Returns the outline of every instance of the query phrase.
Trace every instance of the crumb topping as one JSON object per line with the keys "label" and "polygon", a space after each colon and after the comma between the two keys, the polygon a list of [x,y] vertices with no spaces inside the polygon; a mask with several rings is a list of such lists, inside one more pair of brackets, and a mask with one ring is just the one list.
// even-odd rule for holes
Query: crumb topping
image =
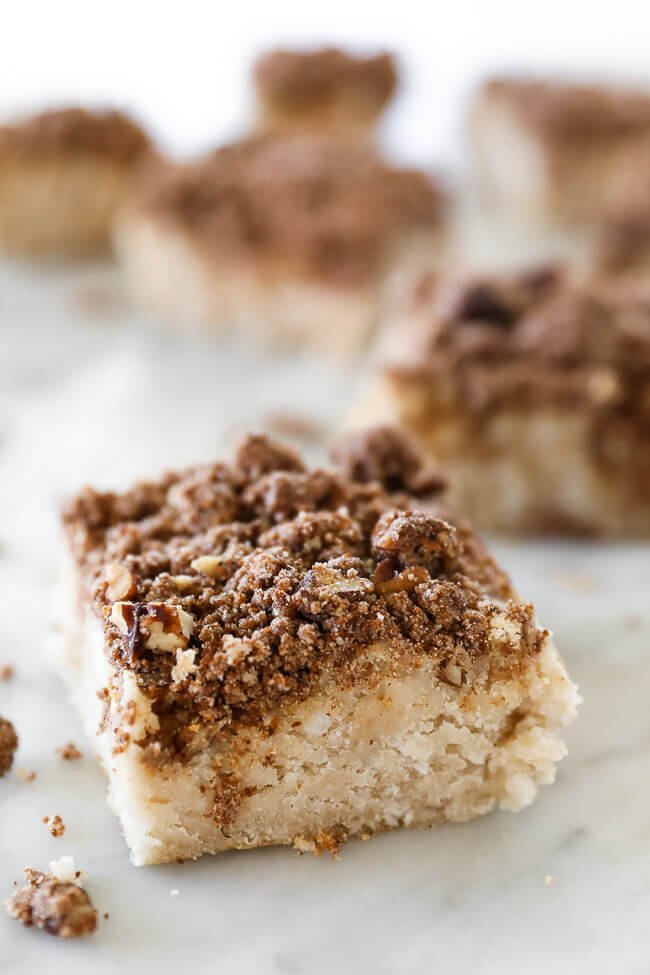
{"label": "crumb topping", "polygon": [[483,88],[484,97],[496,97],[507,100],[527,124],[540,129],[544,134],[575,142],[588,138],[606,138],[618,135],[636,135],[650,129],[650,95],[644,91],[613,87],[565,83],[530,79],[491,79]]}
{"label": "crumb topping", "polygon": [[[281,702],[306,698],[326,671],[356,681],[364,650],[383,640],[397,654],[428,654],[445,665],[452,660],[465,675],[486,652],[489,620],[500,604],[514,597],[507,580],[465,523],[451,515],[437,496],[441,484],[417,463],[411,443],[402,442],[395,431],[373,432],[350,439],[336,453],[344,459],[344,470],[306,469],[297,455],[257,434],[246,438],[231,463],[196,467],[119,495],[85,490],[67,509],[64,520],[88,598],[104,626],[108,650],[115,668],[131,672],[157,718],[147,723],[147,735],[174,754],[191,755],[192,728],[260,722]],[[113,601],[105,567],[121,563],[132,579],[130,599]],[[528,625],[526,646],[509,650],[519,655],[538,650],[539,635]],[[532,608],[517,608],[531,623]],[[160,625],[152,642],[152,626]]]}
{"label": "crumb topping", "polygon": [[185,166],[154,164],[143,181],[138,205],[155,218],[165,220],[184,231],[210,252],[232,260],[264,257],[281,264],[288,263],[299,272],[351,287],[364,283],[376,275],[395,244],[395,236],[414,229],[438,227],[443,219],[443,196],[424,172],[391,167],[367,149],[309,135],[259,136],[223,147],[199,163]]}
{"label": "crumb topping", "polygon": [[31,868],[24,868],[26,884],[14,893],[6,903],[5,908],[10,917],[20,921],[27,927],[35,926],[52,935],[64,938],[80,937],[94,932],[97,925],[97,912],[93,907],[87,892],[76,884],[59,882],[54,876]]}
{"label": "crumb topping", "polygon": [[307,52],[276,50],[263,55],[256,63],[254,73],[258,88],[265,98],[287,109],[303,111],[311,110],[344,93],[375,101],[381,106],[389,101],[397,86],[397,73],[393,57],[388,52],[366,58],[354,57],[335,47]]}
{"label": "crumb topping", "polygon": [[82,108],[72,107],[44,112],[16,123],[0,126],[0,153],[23,153],[36,154],[69,150],[88,152],[112,158],[124,163],[131,163],[141,158],[150,148],[149,140],[142,128],[120,111],[90,111]]}
{"label": "crumb topping", "polygon": [[0,716],[0,776],[7,774],[10,770],[13,764],[14,755],[18,745],[18,738],[12,722]]}

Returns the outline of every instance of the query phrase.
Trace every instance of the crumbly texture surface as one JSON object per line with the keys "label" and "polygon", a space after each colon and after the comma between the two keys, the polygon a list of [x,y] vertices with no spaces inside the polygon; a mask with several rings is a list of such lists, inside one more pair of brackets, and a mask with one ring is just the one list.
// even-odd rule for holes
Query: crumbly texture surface
{"label": "crumbly texture surface", "polygon": [[262,56],[255,65],[255,80],[259,91],[273,106],[295,112],[310,112],[344,94],[371,101],[379,108],[389,101],[397,86],[397,74],[394,60],[390,54],[385,53],[365,58],[352,56],[336,47],[306,52],[283,50],[272,51]]}
{"label": "crumbly texture surface", "polygon": [[0,776],[7,774],[10,770],[13,764],[14,755],[18,745],[18,738],[12,722],[0,716]]}
{"label": "crumbly texture surface", "polygon": [[102,111],[92,111],[78,107],[71,107],[45,112],[11,124],[0,125],[0,164],[15,156],[41,159],[49,154],[73,153],[96,155],[104,159],[110,158],[124,165],[130,165],[150,150],[150,141],[140,126],[122,112],[112,110]]}
{"label": "crumbly texture surface", "polygon": [[257,262],[261,275],[293,274],[345,288],[356,288],[374,279],[401,233],[440,226],[443,218],[443,195],[424,172],[392,168],[369,150],[349,144],[341,145],[317,136],[297,135],[281,137],[258,136],[222,148],[197,164],[177,167],[159,163],[148,170],[135,206],[140,213],[182,232],[213,259],[233,263]]}
{"label": "crumbly texture surface", "polygon": [[14,893],[6,903],[5,908],[10,917],[20,921],[27,927],[35,926],[54,936],[65,938],[74,938],[94,933],[97,926],[97,912],[93,907],[89,897],[85,890],[74,883],[61,883],[53,875],[29,868],[25,868],[26,884]]}
{"label": "crumbly texture surface", "polygon": [[[120,816],[136,864],[232,848],[294,842],[302,850],[335,843],[354,833],[467,818],[499,805],[515,809],[531,801],[539,782],[550,781],[563,748],[554,731],[575,712],[575,694],[547,634],[536,626],[532,606],[517,599],[508,580],[467,525],[449,511],[440,496],[442,481],[422,462],[412,443],[392,428],[349,436],[334,452],[339,469],[307,469],[294,452],[255,434],[240,444],[231,463],[190,469],[120,495],[84,491],[67,509],[65,522],[75,561],[79,608],[68,610],[69,631],[79,627],[63,658],[88,726],[98,731],[100,753],[111,778],[111,803]],[[461,761],[447,750],[456,734],[449,722],[478,736]],[[532,732],[526,773],[517,757]],[[99,688],[102,714],[94,718],[92,702]],[[417,741],[431,734],[421,755]],[[507,736],[514,751],[501,748]]]}
{"label": "crumbly texture surface", "polygon": [[[551,268],[516,276],[499,276],[450,282],[430,276],[421,280],[396,327],[403,352],[389,362],[384,376],[400,420],[431,449],[442,465],[468,463],[469,467],[461,476],[475,483],[468,512],[483,527],[494,527],[476,505],[489,511],[493,489],[508,497],[514,484],[524,484],[522,492],[535,491],[535,478],[548,495],[545,513],[540,511],[535,530],[561,526],[564,517],[553,510],[563,478],[584,486],[589,478],[593,483],[583,494],[594,499],[591,507],[585,500],[582,519],[576,503],[572,501],[573,514],[566,518],[568,530],[598,534],[601,520],[605,534],[622,532],[627,518],[630,532],[648,529],[650,468],[650,401],[646,393],[650,374],[650,291],[643,283],[593,277],[578,282]],[[475,472],[477,465],[502,466],[503,484],[483,491]],[[508,466],[526,454],[526,471],[514,476]],[[546,464],[549,477],[539,475]]]}

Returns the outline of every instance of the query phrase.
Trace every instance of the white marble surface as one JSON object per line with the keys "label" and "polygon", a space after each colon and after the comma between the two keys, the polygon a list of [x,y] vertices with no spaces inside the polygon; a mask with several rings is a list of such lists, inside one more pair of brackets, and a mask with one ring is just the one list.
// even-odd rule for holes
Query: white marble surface
{"label": "white marble surface", "polygon": [[[226,342],[198,337],[193,344],[134,319],[113,300],[89,312],[82,307],[114,294],[112,273],[100,268],[30,270],[2,264],[0,275],[0,661],[15,665],[14,680],[0,684],[0,712],[15,720],[21,741],[14,772],[0,782],[0,897],[8,892],[26,864],[44,868],[49,860],[67,853],[87,872],[87,887],[100,912],[111,914],[91,940],[65,944],[0,916],[0,974],[48,973],[169,971],[248,973],[466,973],[647,973],[650,969],[650,546],[554,545],[496,546],[522,591],[537,602],[541,619],[552,628],[585,698],[580,718],[567,732],[570,754],[561,766],[556,786],[544,789],[534,807],[517,815],[498,813],[470,825],[388,835],[347,844],[338,863],[281,849],[229,854],[180,865],[136,869],[130,866],[117,822],[104,806],[105,784],[46,657],[59,546],[56,512],[63,495],[87,481],[108,487],[177,463],[214,456],[230,432],[261,420],[269,409],[297,409],[322,421],[336,421],[357,380],[293,359],[266,358]],[[54,750],[71,739],[85,751],[83,761],[63,763]],[[40,819],[59,812],[67,826],[63,838],[52,839]],[[34,783],[19,782],[16,768],[37,772]]]}

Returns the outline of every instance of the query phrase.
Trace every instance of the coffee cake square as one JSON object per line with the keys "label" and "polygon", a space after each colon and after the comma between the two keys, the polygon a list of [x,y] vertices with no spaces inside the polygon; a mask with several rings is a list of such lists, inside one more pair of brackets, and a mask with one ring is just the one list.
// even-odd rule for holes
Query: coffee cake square
{"label": "coffee cake square", "polygon": [[20,121],[0,126],[0,249],[16,254],[81,254],[106,249],[109,245],[112,221],[116,211],[130,191],[135,172],[151,150],[150,141],[141,128],[123,113],[116,111],[91,111],[80,108],[66,108],[46,112]]}
{"label": "coffee cake square", "polygon": [[650,135],[650,93],[640,90],[513,77],[494,79],[484,84],[474,100],[468,121],[468,133],[473,153],[478,184],[484,199],[516,220],[541,224],[577,224],[597,221],[608,213],[612,201],[624,187],[629,174],[630,162]]}
{"label": "coffee cake square", "polygon": [[295,453],[258,435],[249,436],[231,460],[172,474],[119,495],[85,489],[68,507],[64,519],[72,558],[60,664],[109,779],[109,802],[119,817],[134,864],[150,864],[237,848],[290,843],[301,851],[335,850],[348,836],[473,818],[497,807],[518,811],[534,799],[539,783],[550,783],[566,748],[557,733],[574,715],[578,697],[548,631],[537,626],[532,606],[520,599],[466,522],[456,517],[443,502],[441,480],[424,467],[410,443],[390,427],[353,436],[337,445],[335,469],[307,469]]}
{"label": "coffee cake square", "polygon": [[420,279],[395,314],[381,374],[348,421],[354,428],[389,418],[404,425],[449,476],[449,500],[482,530],[526,535],[553,534],[598,537],[649,537],[650,525],[650,287],[632,277],[574,275],[555,267],[526,272],[452,279],[430,275]]}
{"label": "coffee cake square", "polygon": [[230,328],[282,343],[310,345],[336,359],[359,349],[379,315],[387,276],[398,269],[430,263],[439,257],[444,227],[443,194],[423,172],[393,168],[365,148],[313,136],[297,135],[284,137],[260,136],[221,148],[197,164],[182,166],[160,164],[151,170],[117,223],[116,244],[129,290],[143,306],[173,320],[219,329]]}

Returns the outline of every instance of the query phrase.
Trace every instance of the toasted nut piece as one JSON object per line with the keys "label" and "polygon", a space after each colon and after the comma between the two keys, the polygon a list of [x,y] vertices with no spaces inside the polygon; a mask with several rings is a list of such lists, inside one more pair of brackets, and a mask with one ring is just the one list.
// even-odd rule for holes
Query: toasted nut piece
{"label": "toasted nut piece", "polygon": [[128,568],[122,564],[118,563],[109,563],[105,568],[105,578],[107,583],[106,590],[106,596],[112,601],[126,600],[133,596],[136,588],[135,578]]}
{"label": "toasted nut piece", "polygon": [[194,629],[194,618],[178,605],[160,602],[146,604],[146,615],[142,618],[141,627],[149,632],[145,644],[145,648],[167,652],[174,652],[179,649],[186,648]]}
{"label": "toasted nut piece", "polygon": [[128,602],[115,602],[112,607],[109,618],[110,622],[116,626],[122,634],[128,635],[133,627],[136,619],[136,608],[134,603]]}
{"label": "toasted nut piece", "polygon": [[223,561],[219,557],[213,556],[201,556],[194,559],[191,563],[191,568],[211,578],[216,578],[221,574],[223,567]]}

